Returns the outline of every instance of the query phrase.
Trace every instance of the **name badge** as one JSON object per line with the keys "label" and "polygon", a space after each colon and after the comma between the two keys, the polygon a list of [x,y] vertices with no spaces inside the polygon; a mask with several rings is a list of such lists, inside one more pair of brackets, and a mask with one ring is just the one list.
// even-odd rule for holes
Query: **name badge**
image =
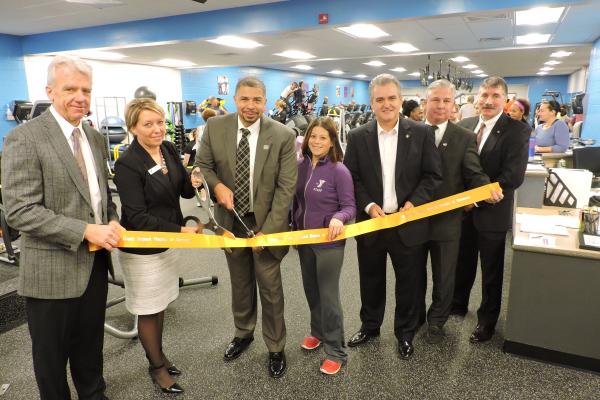
{"label": "name badge", "polygon": [[151,175],[160,170],[161,170],[161,166],[159,165],[155,165],[155,166],[149,169],[148,172]]}

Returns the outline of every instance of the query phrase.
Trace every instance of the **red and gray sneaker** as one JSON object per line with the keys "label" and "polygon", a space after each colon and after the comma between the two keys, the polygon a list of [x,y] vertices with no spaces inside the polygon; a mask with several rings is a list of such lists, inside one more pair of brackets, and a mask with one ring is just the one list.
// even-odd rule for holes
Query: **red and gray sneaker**
{"label": "red and gray sneaker", "polygon": [[301,346],[303,348],[307,350],[313,350],[317,348],[321,345],[322,341],[317,338],[313,336],[308,336],[306,337],[305,337]]}
{"label": "red and gray sneaker", "polygon": [[341,363],[336,362],[329,359],[325,359],[322,364],[320,368],[320,371],[325,374],[331,375],[335,375],[341,369],[342,365]]}

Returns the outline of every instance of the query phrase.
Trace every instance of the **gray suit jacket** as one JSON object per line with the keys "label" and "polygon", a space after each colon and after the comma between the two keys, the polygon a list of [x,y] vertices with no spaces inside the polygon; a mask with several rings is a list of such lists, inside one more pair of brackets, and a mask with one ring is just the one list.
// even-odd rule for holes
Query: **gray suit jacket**
{"label": "gray suit jacket", "polygon": [[[295,135],[291,129],[262,115],[254,165],[253,180],[253,210],[257,224],[256,230],[266,234],[287,231],[289,227],[288,213],[295,189],[297,176],[295,144]],[[199,152],[194,167],[200,167],[212,193],[217,183],[222,183],[233,191],[234,187],[237,141],[238,113],[233,113],[209,119],[205,128]],[[215,205],[215,217],[223,227],[230,230],[233,224],[233,217],[231,213],[219,205]],[[278,259],[282,259],[288,251],[287,245],[280,247],[268,247],[269,251]]]}
{"label": "gray suit jacket", "polygon": [[[57,122],[50,112],[46,111],[38,117],[14,129],[7,135],[2,158],[2,194],[8,224],[21,232],[21,252],[19,294],[24,296],[47,299],[60,299],[80,297],[87,287],[93,265],[94,253],[89,252],[87,241],[83,240],[86,225],[94,222],[93,211],[89,192],[68,143]],[[93,153],[102,199],[102,221],[118,220],[115,206],[108,193],[107,174],[107,152],[104,139],[98,132],[84,124],[84,130]]]}

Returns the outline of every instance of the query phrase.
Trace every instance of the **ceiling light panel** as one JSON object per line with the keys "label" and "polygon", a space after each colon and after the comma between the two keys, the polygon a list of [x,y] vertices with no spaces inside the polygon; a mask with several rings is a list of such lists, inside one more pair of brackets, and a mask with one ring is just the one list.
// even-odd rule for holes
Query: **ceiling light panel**
{"label": "ceiling light panel", "polygon": [[307,52],[296,50],[287,50],[280,53],[273,54],[282,57],[293,59],[311,59],[317,57]]}
{"label": "ceiling light panel", "polygon": [[464,65],[463,68],[468,69],[477,69],[478,67],[477,65],[473,64],[467,64],[469,65]]}
{"label": "ceiling light panel", "polygon": [[552,57],[559,58],[571,56],[572,52],[564,51],[558,51],[553,53],[549,56]]}
{"label": "ceiling light panel", "polygon": [[420,75],[420,72],[414,72],[407,74],[410,76],[416,77],[420,77],[421,73]]}
{"label": "ceiling light panel", "polygon": [[378,27],[374,25],[370,24],[355,24],[350,26],[340,27],[337,29],[343,32],[354,37],[370,39],[384,37],[389,36],[389,34]]}
{"label": "ceiling light panel", "polygon": [[543,67],[539,69],[541,70],[539,71],[550,71],[555,69],[552,67]]}
{"label": "ceiling light panel", "polygon": [[389,50],[393,52],[401,53],[405,53],[412,52],[420,50],[411,44],[404,42],[398,42],[391,44],[387,45],[383,45],[382,47]]}
{"label": "ceiling light panel", "polygon": [[551,34],[547,34],[531,33],[531,34],[516,36],[516,44],[523,45],[532,45],[546,43],[549,41]]}
{"label": "ceiling light panel", "polygon": [[553,8],[545,7],[535,8],[516,12],[516,25],[541,25],[550,23],[554,23],[558,22],[564,10],[564,7],[557,7]]}
{"label": "ceiling light panel", "polygon": [[398,67],[391,69],[391,71],[396,72],[405,72],[406,70],[405,68],[401,67]]}
{"label": "ceiling light panel", "polygon": [[480,69],[476,69],[478,70],[472,70],[471,72],[474,74],[481,74],[484,72]]}
{"label": "ceiling light panel", "polygon": [[380,67],[386,65],[386,64],[378,60],[372,60],[374,61],[370,61],[362,64],[375,67]]}
{"label": "ceiling light panel", "polygon": [[354,76],[356,78],[362,79],[367,78],[367,75],[363,74],[359,74]]}
{"label": "ceiling light panel", "polygon": [[466,57],[462,56],[459,56],[449,59],[455,62],[460,63],[470,61],[470,59]]}
{"label": "ceiling light panel", "polygon": [[340,75],[344,74],[344,72],[340,70],[333,70],[328,72],[330,74],[336,75]]}
{"label": "ceiling light panel", "polygon": [[488,77],[488,74],[484,74],[486,73],[482,74],[478,74],[477,76],[483,78]]}
{"label": "ceiling light panel", "polygon": [[297,65],[292,67],[293,68],[301,70],[312,70],[313,68],[312,66],[306,65]]}
{"label": "ceiling light panel", "polygon": [[546,65],[557,65],[562,63],[561,61],[551,60],[544,63]]}
{"label": "ceiling light panel", "polygon": [[263,46],[262,44],[257,42],[253,40],[231,35],[224,36],[220,36],[215,39],[207,40],[209,42],[225,46],[237,48],[243,48],[250,49]]}
{"label": "ceiling light panel", "polygon": [[540,72],[538,72],[537,75],[547,75],[548,73],[549,72],[542,71]]}

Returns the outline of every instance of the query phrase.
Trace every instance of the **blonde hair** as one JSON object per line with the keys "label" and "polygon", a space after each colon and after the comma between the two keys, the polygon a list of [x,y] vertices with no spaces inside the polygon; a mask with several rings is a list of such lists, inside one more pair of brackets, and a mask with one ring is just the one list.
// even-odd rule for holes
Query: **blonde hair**
{"label": "blonde hair", "polygon": [[163,109],[155,100],[147,98],[141,98],[132,100],[128,103],[125,109],[125,120],[127,128],[130,131],[136,126],[139,120],[140,113],[145,110],[154,112],[160,115],[164,118],[165,117],[165,113]]}

